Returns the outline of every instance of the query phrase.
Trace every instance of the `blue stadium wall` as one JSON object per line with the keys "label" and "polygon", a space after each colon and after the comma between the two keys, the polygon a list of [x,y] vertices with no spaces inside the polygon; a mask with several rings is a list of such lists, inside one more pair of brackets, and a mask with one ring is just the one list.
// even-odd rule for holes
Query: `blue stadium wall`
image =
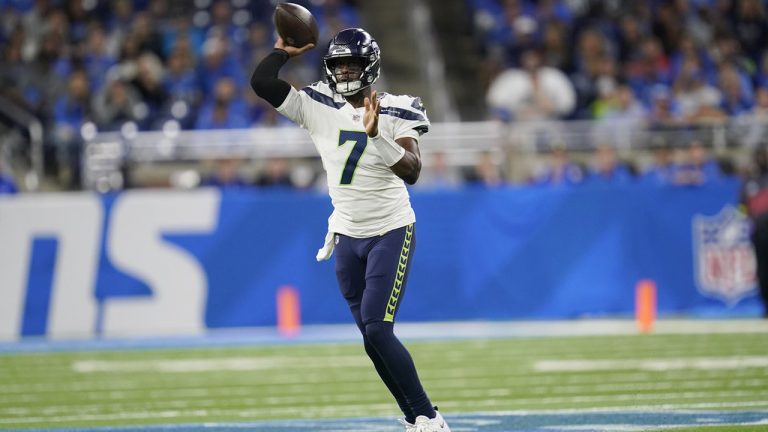
{"label": "blue stadium wall", "polygon": [[[314,256],[322,243],[331,206],[327,196],[308,192],[259,190],[224,191],[206,189],[186,192],[147,190],[101,195],[88,193],[2,197],[0,205],[0,339],[34,336],[57,338],[135,335],[195,334],[214,328],[268,326],[276,324],[276,292],[280,287],[293,286],[300,295],[302,323],[349,323],[348,310],[336,287],[333,260],[317,263]],[[754,258],[748,241],[749,221],[733,209],[740,191],[737,180],[704,187],[690,188],[646,186],[641,184],[553,189],[535,188],[463,189],[456,191],[411,192],[417,216],[414,264],[398,317],[399,321],[557,319],[590,316],[633,316],[636,283],[646,278],[656,282],[660,316],[758,316],[762,310],[755,289]]]}

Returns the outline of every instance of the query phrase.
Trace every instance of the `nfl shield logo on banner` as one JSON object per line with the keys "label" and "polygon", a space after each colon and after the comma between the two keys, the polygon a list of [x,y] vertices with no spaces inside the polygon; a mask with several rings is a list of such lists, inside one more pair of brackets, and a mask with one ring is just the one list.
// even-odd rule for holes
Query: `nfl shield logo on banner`
{"label": "nfl shield logo on banner", "polygon": [[731,206],[727,206],[714,216],[695,215],[693,222],[694,256],[696,285],[700,293],[706,296],[719,298],[731,307],[747,296],[756,294],[756,260],[750,240],[750,224],[748,218]]}

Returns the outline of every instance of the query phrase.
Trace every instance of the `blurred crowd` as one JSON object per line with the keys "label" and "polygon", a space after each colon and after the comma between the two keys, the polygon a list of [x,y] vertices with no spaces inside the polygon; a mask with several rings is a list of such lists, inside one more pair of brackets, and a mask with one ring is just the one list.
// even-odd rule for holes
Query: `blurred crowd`
{"label": "blurred crowd", "polygon": [[[533,166],[519,183],[526,185],[554,187],[577,187],[581,185],[613,185],[644,184],[660,186],[678,186],[682,187],[699,186],[716,183],[736,174],[749,175],[745,172],[735,172],[729,161],[714,158],[700,140],[693,140],[686,148],[675,148],[663,140],[653,144],[648,160],[638,164],[637,158],[622,158],[613,145],[600,145],[592,152],[576,154],[561,143],[554,142],[545,149],[539,163]],[[481,155],[475,164],[461,169],[453,169],[441,160],[445,158],[444,154],[434,154],[423,187],[428,188],[439,188],[452,187],[458,184],[468,184],[483,187],[495,187],[510,183],[503,160],[489,152]]]}
{"label": "blurred crowd", "polygon": [[[748,176],[753,167],[734,167],[733,161],[712,159],[710,141],[690,138],[642,144],[653,154],[641,163],[626,154],[621,135],[630,130],[675,130],[742,121],[751,127],[743,141],[756,150],[768,141],[768,0],[464,0],[471,10],[483,60],[481,78],[485,84],[490,116],[518,126],[554,119],[595,119],[603,138],[593,140],[589,153],[574,155],[563,141],[548,139],[539,159],[522,178],[510,175],[509,156],[488,153],[469,164],[458,164],[440,152],[427,155],[420,188],[473,184],[492,186],[513,181],[539,185],[575,185],[584,183],[653,181],[678,185],[704,184],[734,173]],[[276,0],[0,0],[0,96],[27,110],[44,123],[47,171],[74,189],[80,187],[83,140],[100,131],[120,131],[125,137],[144,130],[218,129],[289,124],[248,88],[248,79],[257,61],[273,49],[274,31],[271,19]],[[198,183],[220,186],[278,185],[302,188],[323,183],[319,167],[299,161],[278,159],[264,162],[255,175],[246,162],[226,159],[212,164]],[[310,9],[319,22],[321,45],[341,28],[362,25],[355,0],[296,0]],[[299,85],[320,79],[320,49],[287,63],[280,76]],[[17,190],[7,166],[8,157],[0,154],[0,192]],[[0,125],[5,154],[14,141]]]}
{"label": "blurred crowd", "polygon": [[[509,185],[556,187],[579,187],[587,185],[620,185],[639,184],[680,187],[698,187],[717,183],[738,175],[747,179],[755,175],[764,176],[764,170],[752,171],[752,166],[736,167],[730,159],[715,158],[701,140],[695,138],[685,147],[676,147],[661,139],[653,143],[647,157],[640,161],[635,157],[624,157],[611,145],[599,145],[594,151],[574,152],[561,143],[555,142],[548,146],[519,180],[511,180],[504,152],[481,152],[472,164],[462,164],[450,160],[451,156],[443,151],[432,151],[423,154],[423,168],[419,180],[412,188],[418,190],[453,190],[465,187],[493,188]],[[326,179],[313,161],[274,158],[266,160],[261,169],[253,170],[245,160],[225,159],[214,161],[206,172],[189,185],[178,184],[183,187],[202,185],[224,188],[265,187],[324,190],[327,186]],[[755,148],[752,155],[755,160],[768,159],[768,147]]]}
{"label": "blurred crowd", "polygon": [[[177,129],[224,129],[277,124],[283,120],[271,107],[249,91],[248,80],[256,62],[270,52],[274,43],[272,16],[275,2],[267,0],[0,0],[0,93],[42,120],[46,129],[47,160],[58,168],[78,170],[82,138],[100,131],[119,130],[126,133],[170,127]],[[350,1],[328,0],[310,2],[297,0],[312,11],[319,24],[322,42],[341,29],[359,24],[357,10]],[[289,63],[280,76],[301,85],[320,79],[318,50]],[[80,173],[74,172],[67,176],[76,184]]]}
{"label": "blurred crowd", "polygon": [[620,120],[625,123],[664,127],[716,122],[739,116],[766,115],[768,108],[768,0],[658,0],[636,1],[602,0],[467,0],[473,9],[475,25],[484,57],[483,70],[488,89],[487,98],[494,115],[504,121],[547,118]]}

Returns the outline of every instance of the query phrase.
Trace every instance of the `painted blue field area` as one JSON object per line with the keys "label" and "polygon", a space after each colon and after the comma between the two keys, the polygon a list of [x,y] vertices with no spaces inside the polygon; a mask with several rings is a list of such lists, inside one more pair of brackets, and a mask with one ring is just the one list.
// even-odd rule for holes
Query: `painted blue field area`
{"label": "painted blue field area", "polygon": [[[490,414],[446,415],[453,432],[472,432],[476,431],[503,432],[604,432],[650,431],[669,428],[724,425],[764,425],[768,431],[768,412],[591,412],[567,411],[554,413],[525,413],[521,412]],[[95,432],[120,431],[161,432],[169,431],[212,432],[248,431],[255,432],[341,431],[372,432],[393,432],[402,430],[394,419],[374,418],[357,419],[269,421],[259,422],[194,424],[159,426],[142,426],[77,429]],[[23,429],[27,432],[69,432],[75,429]]]}

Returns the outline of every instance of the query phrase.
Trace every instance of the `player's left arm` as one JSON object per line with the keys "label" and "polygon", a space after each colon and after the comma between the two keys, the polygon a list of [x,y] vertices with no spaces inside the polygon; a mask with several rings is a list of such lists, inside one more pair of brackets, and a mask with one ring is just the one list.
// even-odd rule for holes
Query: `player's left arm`
{"label": "player's left arm", "polygon": [[394,165],[393,164],[390,168],[396,175],[404,180],[408,184],[412,185],[416,183],[419,177],[422,164],[417,141],[413,138],[409,137],[395,139],[395,142],[405,150],[403,157]]}
{"label": "player's left arm", "polygon": [[378,127],[378,121],[380,110],[380,101],[377,97],[377,92],[373,91],[370,98],[365,98],[365,107],[364,122],[367,134],[371,143],[376,146],[384,161],[394,173],[408,184],[415,184],[418,179],[422,165],[417,140],[411,137],[403,137],[395,139],[381,134]]}

